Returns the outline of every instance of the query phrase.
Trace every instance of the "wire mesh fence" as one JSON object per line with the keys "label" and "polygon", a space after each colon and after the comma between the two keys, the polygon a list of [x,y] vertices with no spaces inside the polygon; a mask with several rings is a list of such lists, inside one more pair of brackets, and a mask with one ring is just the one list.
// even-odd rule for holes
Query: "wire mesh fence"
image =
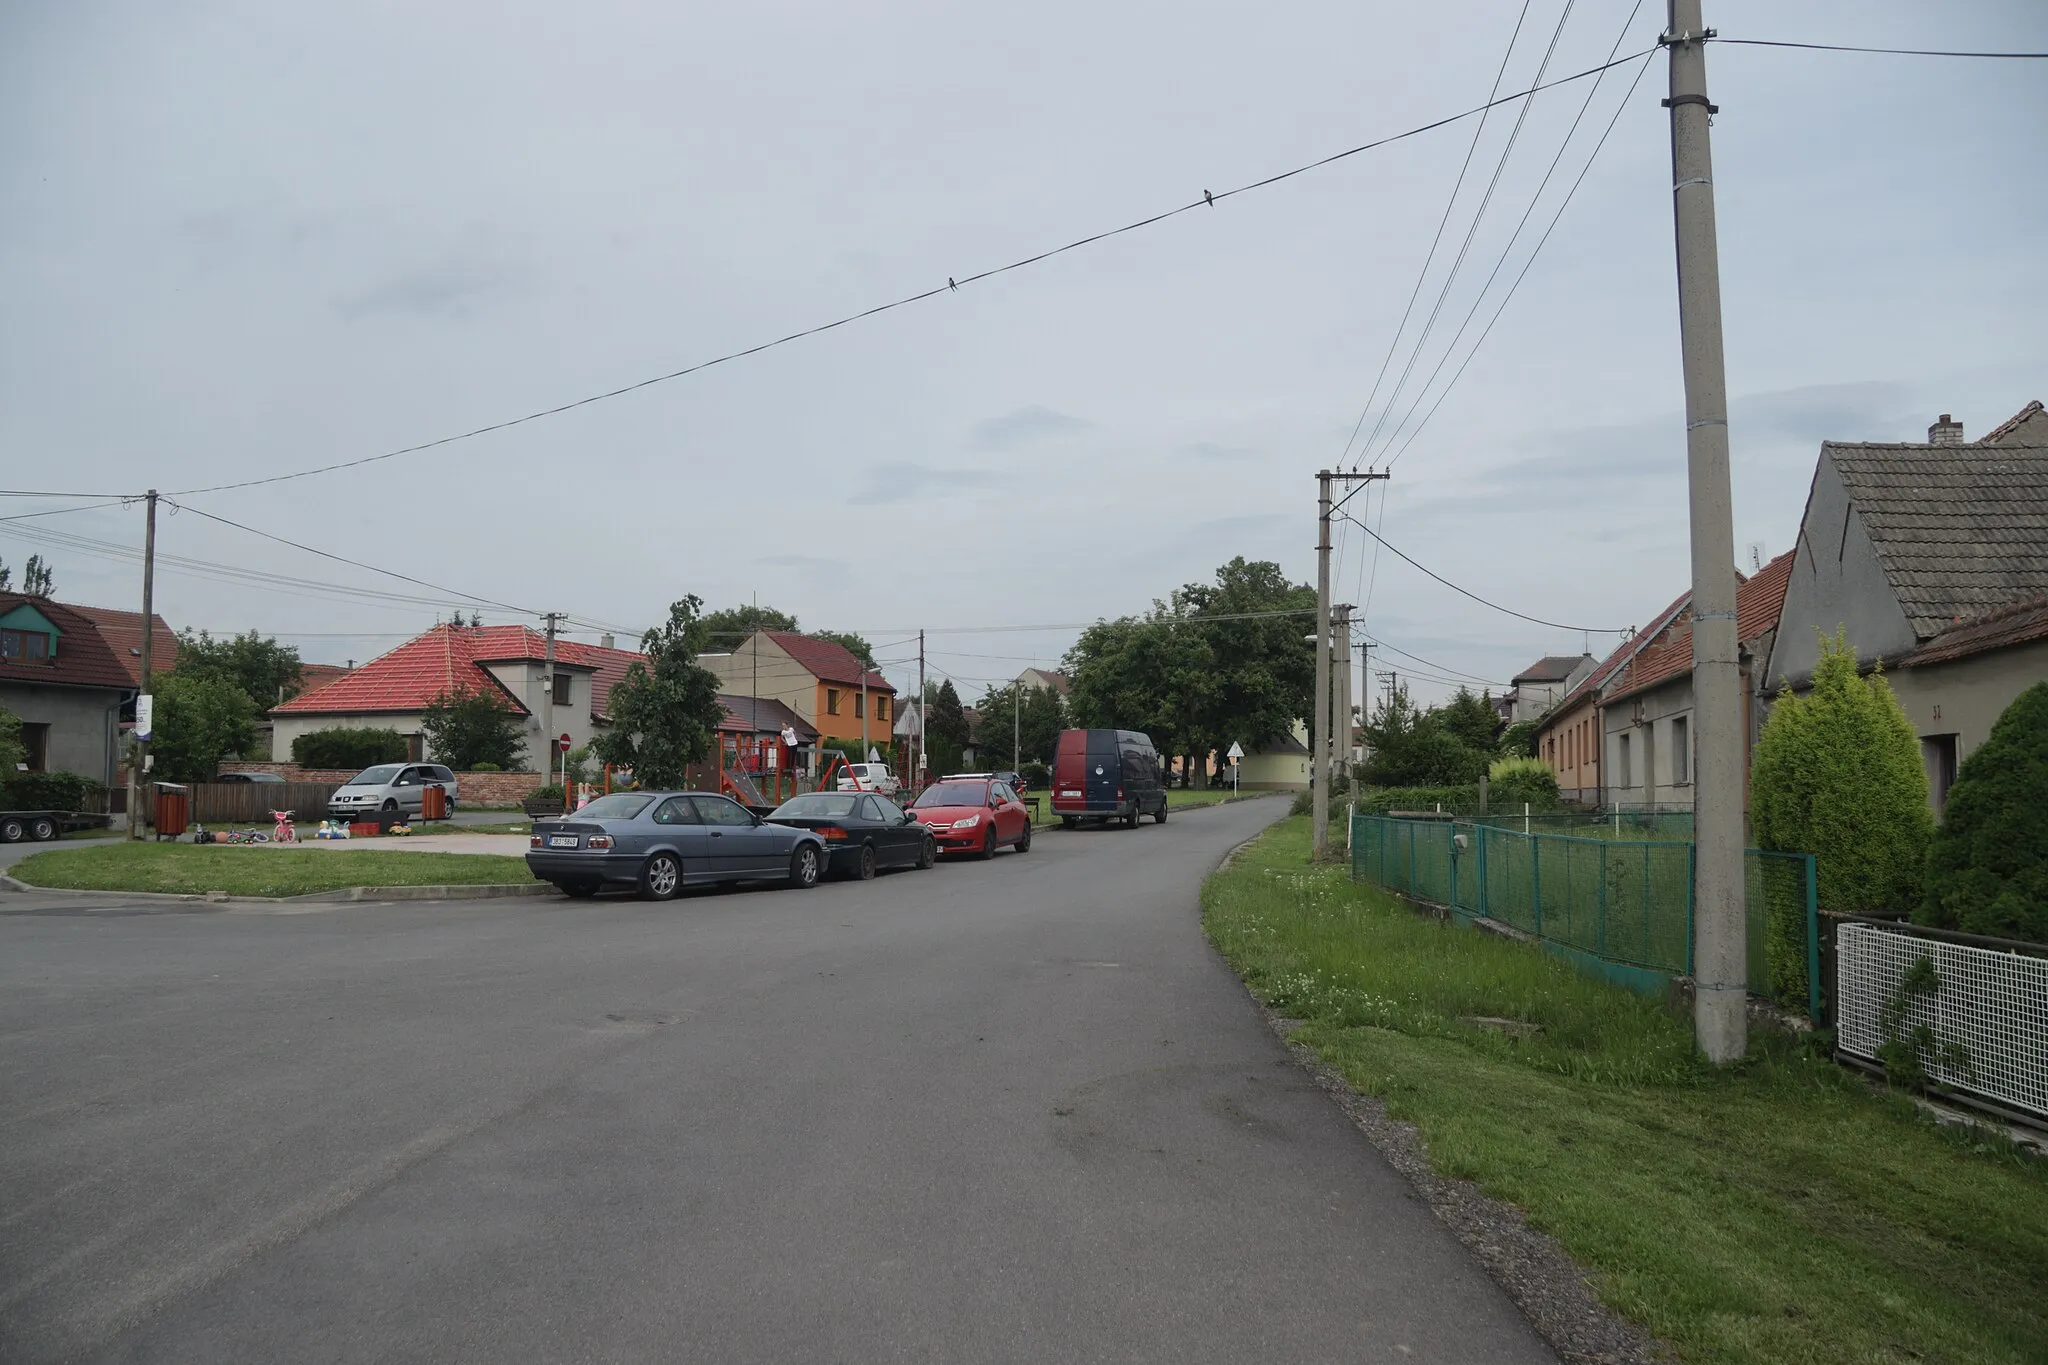
{"label": "wire mesh fence", "polygon": [[[1531,935],[1617,964],[1673,975],[1692,974],[1693,846],[1690,842],[1651,839],[1615,840],[1529,832],[1481,823],[1357,816],[1352,823],[1352,877],[1413,897],[1498,921]],[[1747,936],[1750,989],[1819,1016],[1818,928],[1812,858],[1751,850],[1746,854]]]}

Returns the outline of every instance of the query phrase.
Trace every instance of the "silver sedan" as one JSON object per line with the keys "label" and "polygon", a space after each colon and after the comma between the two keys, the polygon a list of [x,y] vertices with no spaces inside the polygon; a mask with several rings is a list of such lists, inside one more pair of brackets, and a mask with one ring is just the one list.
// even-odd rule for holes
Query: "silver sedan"
{"label": "silver sedan", "polygon": [[825,865],[825,842],[815,833],[763,821],[727,796],[702,792],[614,792],[570,815],[534,821],[527,863],[536,879],[550,881],[571,896],[591,896],[605,886],[632,886],[647,900],[670,900],[685,886],[748,881],[778,882],[804,889],[816,886]]}

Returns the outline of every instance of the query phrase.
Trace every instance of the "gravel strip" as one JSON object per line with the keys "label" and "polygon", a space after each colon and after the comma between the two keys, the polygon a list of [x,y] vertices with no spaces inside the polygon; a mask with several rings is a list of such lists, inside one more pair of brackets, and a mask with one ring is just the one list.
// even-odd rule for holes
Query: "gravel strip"
{"label": "gravel strip", "polygon": [[1414,1125],[1388,1117],[1383,1101],[1361,1094],[1311,1049],[1290,1038],[1299,1021],[1286,1019],[1254,999],[1265,1020],[1306,1070],[1484,1266],[1567,1365],[1665,1365],[1675,1354],[1642,1328],[1622,1318],[1599,1300],[1587,1275],[1552,1236],[1528,1227],[1519,1208],[1487,1196],[1470,1181],[1445,1179],[1431,1169],[1423,1140]]}

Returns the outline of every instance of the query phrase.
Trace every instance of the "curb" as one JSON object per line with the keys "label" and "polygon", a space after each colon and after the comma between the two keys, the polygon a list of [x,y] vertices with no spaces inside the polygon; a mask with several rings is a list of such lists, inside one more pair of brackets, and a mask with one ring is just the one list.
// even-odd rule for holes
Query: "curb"
{"label": "curb", "polygon": [[534,897],[556,894],[556,888],[551,883],[471,884],[383,887],[361,886],[282,897],[231,895],[223,893],[172,893],[39,887],[0,873],[0,890],[46,895],[102,898],[117,896],[124,899],[167,904],[259,904],[350,903],[376,901],[412,902]]}

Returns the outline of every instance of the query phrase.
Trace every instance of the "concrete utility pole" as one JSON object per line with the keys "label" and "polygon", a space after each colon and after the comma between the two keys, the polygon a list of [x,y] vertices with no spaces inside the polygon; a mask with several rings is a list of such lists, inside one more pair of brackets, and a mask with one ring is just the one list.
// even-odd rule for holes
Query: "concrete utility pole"
{"label": "concrete utility pole", "polygon": [[142,711],[153,707],[151,691],[153,652],[153,570],[158,492],[152,488],[146,495],[146,522],[138,696],[137,737],[130,765],[128,795],[129,839],[138,840],[144,838],[143,777],[149,742],[140,738]]}
{"label": "concrete utility pole", "polygon": [[926,689],[925,631],[919,631],[918,700],[917,722],[914,735],[915,762],[910,777],[913,784],[922,779],[927,742],[928,708]]}
{"label": "concrete utility pole", "polygon": [[[1332,604],[1332,636],[1329,643],[1333,670],[1329,728],[1333,749],[1331,770],[1334,796],[1336,784],[1341,781],[1346,792],[1350,791],[1351,743],[1352,729],[1350,711],[1351,688],[1350,649],[1351,604]],[[1345,847],[1349,847],[1349,827],[1347,819]]]}
{"label": "concrete utility pole", "polygon": [[1715,1064],[1740,1060],[1746,1053],[1746,964],[1742,726],[1728,427],[1709,124],[1714,111],[1706,95],[1706,40],[1700,0],[1669,0],[1667,31],[1661,41],[1668,48],[1675,229],[1686,411],[1691,545],[1696,748],[1695,789],[1694,973],[1696,1045]]}
{"label": "concrete utility pole", "polygon": [[[558,625],[561,618],[559,613],[549,612],[544,617],[546,627],[545,638],[541,730],[549,755],[548,773],[550,782],[554,780],[555,770],[556,734],[553,721],[554,666]],[[566,753],[562,765],[565,811],[574,806],[566,789]]]}
{"label": "concrete utility pole", "polygon": [[1331,721],[1332,696],[1330,552],[1330,528],[1333,511],[1332,488],[1335,481],[1364,484],[1389,478],[1385,471],[1348,472],[1324,470],[1318,472],[1318,593],[1316,627],[1316,665],[1314,702],[1311,708],[1312,800],[1313,855],[1320,860],[1328,854],[1330,778],[1335,728]]}

